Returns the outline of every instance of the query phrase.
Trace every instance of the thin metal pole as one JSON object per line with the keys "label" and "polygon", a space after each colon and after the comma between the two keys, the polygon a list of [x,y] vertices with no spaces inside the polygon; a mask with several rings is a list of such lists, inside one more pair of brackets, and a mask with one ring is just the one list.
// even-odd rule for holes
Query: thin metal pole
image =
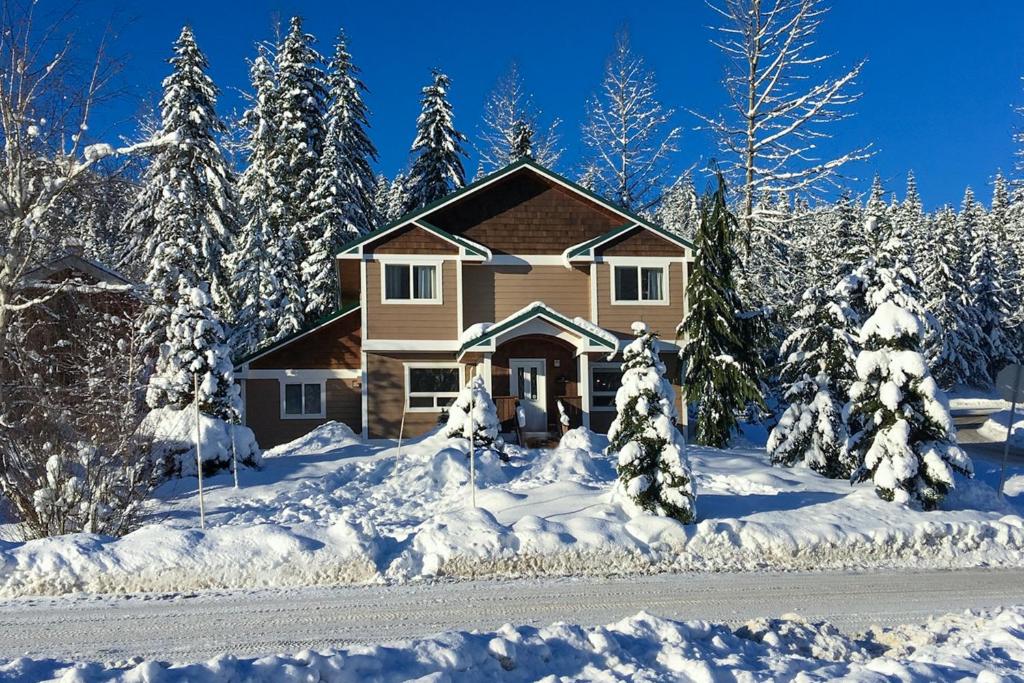
{"label": "thin metal pole", "polygon": [[231,435],[232,459],[232,467],[234,483],[234,488],[238,489],[239,487],[238,468],[234,429],[234,425],[231,423],[226,423]]}
{"label": "thin metal pole", "polygon": [[473,412],[474,398],[471,390],[470,396],[469,421],[469,428],[470,472],[471,500],[472,507],[476,509],[476,503],[475,494],[476,490],[475,479],[475,459],[474,436]]}
{"label": "thin metal pole", "polygon": [[1015,375],[1013,395],[1007,428],[1007,433],[1001,467],[1000,479],[998,493],[1000,499],[1004,499],[1004,488],[1009,451],[1014,425],[1017,403],[1016,399],[1021,390],[1022,374],[1023,365],[1018,365]]}
{"label": "thin metal pole", "polygon": [[398,440],[397,451],[397,456],[395,457],[400,457],[401,453],[403,439],[404,429],[404,424],[406,419],[407,411],[403,409],[403,413],[400,425],[400,431]]}
{"label": "thin metal pole", "polygon": [[196,450],[200,520],[201,529],[205,529],[205,512],[203,490],[203,479],[201,449],[201,424],[199,407],[198,374],[194,374],[194,411],[196,423]]}

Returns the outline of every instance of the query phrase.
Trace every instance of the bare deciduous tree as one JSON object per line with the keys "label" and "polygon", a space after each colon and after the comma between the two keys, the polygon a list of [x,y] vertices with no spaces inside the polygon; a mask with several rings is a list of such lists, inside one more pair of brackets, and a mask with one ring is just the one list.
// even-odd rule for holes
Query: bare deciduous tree
{"label": "bare deciduous tree", "polygon": [[861,61],[841,76],[815,82],[815,74],[832,55],[814,53],[815,35],[828,9],[822,0],[713,0],[708,3],[721,19],[717,38],[711,41],[729,60],[724,82],[730,101],[725,114],[714,116],[698,115],[716,135],[723,154],[721,163],[741,197],[739,216],[747,239],[756,228],[757,197],[814,191],[836,182],[839,170],[848,163],[871,156],[870,144],[836,156],[821,154],[818,146],[831,137],[827,125],[851,116],[848,106],[859,100],[860,93],[850,92],[865,62]]}
{"label": "bare deciduous tree", "polygon": [[506,73],[499,79],[486,101],[481,128],[478,134],[479,140],[476,146],[482,171],[487,172],[499,169],[518,159],[522,150],[521,132],[525,129],[531,130],[529,155],[543,166],[551,168],[558,162],[564,150],[559,146],[560,136],[558,130],[561,121],[556,118],[542,130],[540,122],[543,113],[535,106],[531,95],[527,92],[517,64],[513,62]]}
{"label": "bare deciduous tree", "polygon": [[617,34],[615,49],[607,62],[600,92],[587,103],[587,118],[582,130],[584,143],[589,149],[591,158],[585,164],[582,180],[590,187],[629,209],[648,210],[658,204],[672,153],[676,152],[681,130],[677,127],[666,130],[674,113],[673,109],[665,109],[656,97],[656,81],[653,73],[647,69],[643,59],[632,52],[628,33],[624,31]]}

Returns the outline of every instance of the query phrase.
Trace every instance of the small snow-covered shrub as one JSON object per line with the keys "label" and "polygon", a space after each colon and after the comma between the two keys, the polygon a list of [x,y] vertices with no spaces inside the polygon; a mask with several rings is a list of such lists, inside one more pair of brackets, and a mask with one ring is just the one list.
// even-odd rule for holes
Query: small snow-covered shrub
{"label": "small snow-covered shrub", "polygon": [[561,438],[558,447],[560,449],[573,449],[589,451],[595,451],[595,434],[589,429],[583,426],[567,431]]}
{"label": "small snow-covered shrub", "polygon": [[495,404],[487,390],[483,376],[477,375],[461,390],[459,395],[449,409],[447,422],[443,431],[447,439],[462,438],[469,439],[472,430],[474,449],[492,450],[501,454],[504,449],[504,442],[500,435],[500,425]]}
{"label": "small snow-covered shrub", "polygon": [[234,424],[200,412],[200,431],[197,435],[195,412],[193,408],[178,409],[168,407],[151,411],[143,420],[140,431],[153,443],[153,458],[164,466],[167,476],[193,476],[197,474],[196,441],[199,434],[204,475],[231,467],[233,452],[239,464],[251,467],[259,467],[262,463],[262,454],[251,429],[243,425]]}
{"label": "small snow-covered shrub", "polygon": [[688,524],[696,519],[696,490],[689,466],[682,437],[676,426],[675,394],[665,375],[665,366],[656,352],[657,335],[641,327],[635,329],[639,335],[623,352],[623,378],[615,400],[617,415],[608,433],[610,453],[617,453],[619,485],[628,497],[647,512],[672,517]]}

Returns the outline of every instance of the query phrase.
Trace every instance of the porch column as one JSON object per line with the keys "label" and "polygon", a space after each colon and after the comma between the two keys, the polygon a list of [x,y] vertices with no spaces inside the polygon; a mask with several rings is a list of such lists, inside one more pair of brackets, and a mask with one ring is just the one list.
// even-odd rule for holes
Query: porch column
{"label": "porch column", "polygon": [[591,422],[591,401],[589,355],[585,352],[579,355],[579,391],[581,400],[582,422],[583,426],[590,430]]}
{"label": "porch column", "polygon": [[485,384],[488,393],[493,396],[492,379],[492,367],[491,363],[492,359],[492,352],[488,352],[483,354],[483,369]]}

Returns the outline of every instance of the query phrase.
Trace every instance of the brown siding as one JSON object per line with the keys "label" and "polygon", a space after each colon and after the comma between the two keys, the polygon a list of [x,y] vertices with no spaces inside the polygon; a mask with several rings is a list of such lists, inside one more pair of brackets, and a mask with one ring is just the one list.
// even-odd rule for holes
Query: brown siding
{"label": "brown siding", "polygon": [[686,255],[686,249],[672,242],[649,230],[641,228],[636,228],[597,249],[598,254],[609,256],[657,256],[680,257]]}
{"label": "brown siding", "polygon": [[459,249],[449,242],[417,226],[409,226],[390,233],[379,239],[367,245],[364,251],[377,254],[427,254],[450,255],[459,253]]}
{"label": "brown siding", "polygon": [[366,263],[367,279],[366,287],[367,323],[366,339],[392,339],[417,340],[458,339],[458,316],[457,261],[447,260],[442,263],[440,285],[442,294],[442,304],[392,304],[382,303],[381,288],[381,263],[372,260]]}
{"label": "brown siding", "polygon": [[345,260],[339,259],[336,261],[338,271],[339,283],[342,302],[346,304],[358,302],[360,298],[361,283],[360,262],[356,260]]}
{"label": "brown siding", "polygon": [[682,263],[674,262],[668,266],[667,290],[669,294],[669,305],[624,305],[611,303],[611,265],[606,263],[594,264],[597,281],[598,325],[623,337],[632,337],[631,324],[635,321],[643,321],[666,341],[675,342],[675,329],[683,318],[684,304],[684,295],[682,279]]}
{"label": "brown siding", "polygon": [[566,248],[601,235],[625,222],[623,218],[594,201],[582,197],[537,175],[525,168],[452,204],[434,211],[426,217],[428,221],[450,232],[463,235],[487,246],[496,254],[561,254]]}
{"label": "brown siding", "polygon": [[288,442],[305,434],[326,421],[334,420],[344,423],[357,433],[361,432],[361,393],[358,379],[328,379],[326,383],[326,419],[280,419],[280,385],[277,379],[246,379],[245,398],[246,424],[253,429],[260,447],[265,449]]}
{"label": "brown siding", "polygon": [[[455,362],[455,354],[429,353],[404,354],[400,353],[367,353],[368,438],[397,438],[402,425],[402,419],[406,404],[405,373],[404,364],[408,362]],[[437,426],[439,412],[410,412],[405,415],[403,438],[422,435]]]}
{"label": "brown siding", "polygon": [[348,314],[301,338],[250,363],[250,367],[256,369],[357,369],[361,367],[360,351],[361,345],[360,312],[357,308]]}
{"label": "brown siding", "polygon": [[541,301],[570,318],[577,316],[590,319],[589,270],[579,268],[567,269],[562,266],[507,266],[463,265],[464,306],[464,322],[466,326],[481,322],[497,322],[535,301]]}

